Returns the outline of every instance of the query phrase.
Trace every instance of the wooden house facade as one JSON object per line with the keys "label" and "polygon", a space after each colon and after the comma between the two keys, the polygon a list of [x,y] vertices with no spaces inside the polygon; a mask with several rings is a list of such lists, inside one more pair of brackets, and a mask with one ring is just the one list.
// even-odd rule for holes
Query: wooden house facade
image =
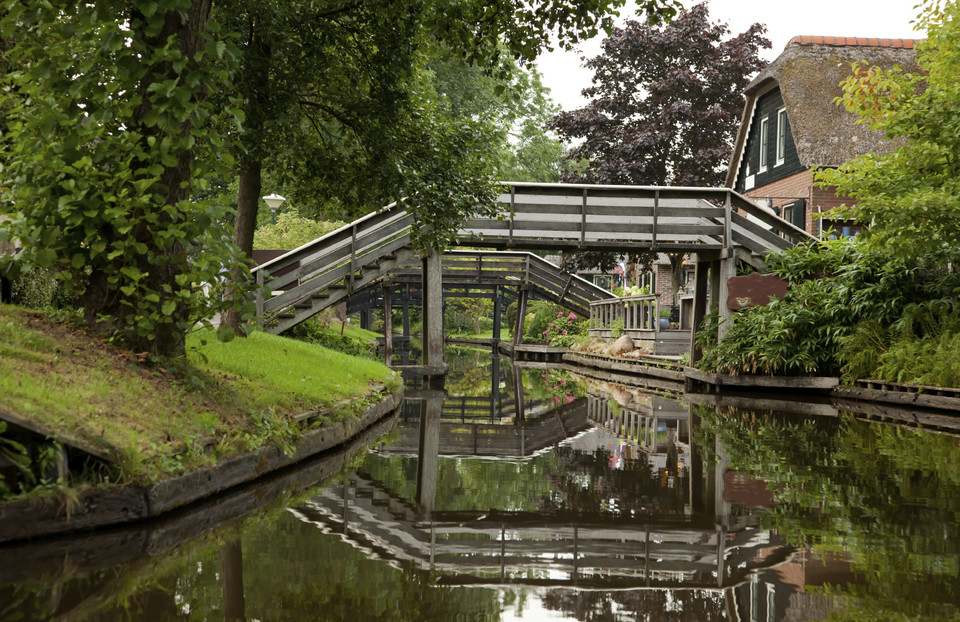
{"label": "wooden house facade", "polygon": [[813,172],[816,168],[836,167],[864,153],[886,153],[899,146],[901,142],[885,140],[884,134],[857,123],[857,117],[835,102],[842,94],[841,82],[852,74],[852,64],[858,61],[887,69],[899,65],[906,71],[918,71],[913,40],[852,37],[820,37],[802,36],[792,38],[778,58],[756,76],[746,89],[746,101],[725,184],[814,235],[823,235],[832,230],[838,235],[854,235],[859,230],[855,224],[826,219],[822,213],[850,200],[837,196],[833,188],[819,188],[814,185]]}

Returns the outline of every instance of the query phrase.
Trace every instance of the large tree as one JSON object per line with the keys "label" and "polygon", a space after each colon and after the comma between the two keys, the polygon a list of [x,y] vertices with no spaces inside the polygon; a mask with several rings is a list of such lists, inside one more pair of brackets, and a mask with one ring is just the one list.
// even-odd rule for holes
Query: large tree
{"label": "large tree", "polygon": [[21,260],[55,270],[59,278],[81,291],[88,325],[138,350],[170,355],[183,353],[185,331],[213,311],[208,299],[199,294],[204,282],[214,282],[228,256],[216,231],[209,228],[219,215],[208,205],[190,200],[219,161],[197,155],[221,146],[212,121],[221,112],[232,112],[229,100],[216,109],[207,96],[224,84],[231,48],[208,25],[211,0],[172,0],[163,4],[141,0],[52,1],[40,3],[4,2],[0,18],[3,37],[18,42],[8,54],[4,75],[3,204],[0,209],[13,217],[0,236],[20,238],[24,250]]}
{"label": "large tree", "polygon": [[[763,24],[755,24],[737,36],[728,38],[729,30],[724,23],[711,23],[706,3],[697,5],[666,25],[629,21],[604,40],[601,54],[584,64],[595,73],[591,85],[582,92],[591,101],[583,108],[559,113],[549,124],[564,139],[576,144],[568,157],[582,163],[585,168],[568,170],[564,181],[635,185],[720,186],[744,103],[743,91],[752,76],[764,66],[757,51],[769,45]],[[671,253],[672,291],[677,291],[681,274],[682,254]],[[649,263],[652,258],[640,255],[638,263]],[[584,261],[571,260],[573,265]]]}
{"label": "large tree", "polygon": [[[458,223],[473,211],[492,211],[495,129],[478,117],[453,115],[431,91],[424,61],[438,50],[492,72],[507,73],[509,57],[525,63],[534,59],[553,33],[561,45],[570,45],[611,25],[611,10],[623,5],[623,0],[454,1],[448,0],[377,2],[373,0],[327,0],[320,2],[266,2],[242,0],[224,6],[223,20],[240,34],[240,47],[244,50],[240,89],[246,103],[246,121],[241,129],[238,155],[240,182],[235,241],[243,251],[250,252],[264,165],[269,165],[296,199],[320,195],[341,212],[325,216],[341,218],[376,209],[393,200],[414,196],[406,205],[415,217],[414,244],[442,247],[454,237]],[[657,18],[675,13],[674,0],[643,0],[641,8]]]}

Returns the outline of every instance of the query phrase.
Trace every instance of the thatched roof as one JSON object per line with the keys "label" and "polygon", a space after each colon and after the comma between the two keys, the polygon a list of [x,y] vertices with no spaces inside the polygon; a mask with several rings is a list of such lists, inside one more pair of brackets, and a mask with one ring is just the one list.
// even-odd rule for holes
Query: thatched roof
{"label": "thatched roof", "polygon": [[907,72],[918,72],[913,40],[840,37],[793,37],[781,55],[756,76],[746,89],[747,100],[728,171],[726,186],[734,186],[757,98],[776,87],[780,88],[800,162],[806,167],[835,167],[865,152],[885,153],[897,147],[899,143],[885,140],[882,132],[874,131],[856,123],[857,117],[834,102],[843,93],[839,83],[850,75],[853,62],[860,61],[887,69],[899,65]]}

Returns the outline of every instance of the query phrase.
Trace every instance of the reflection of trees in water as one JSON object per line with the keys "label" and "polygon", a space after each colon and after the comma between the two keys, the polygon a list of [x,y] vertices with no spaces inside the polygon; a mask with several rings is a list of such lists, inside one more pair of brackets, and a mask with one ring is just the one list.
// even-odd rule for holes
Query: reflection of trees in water
{"label": "reflection of trees in water", "polygon": [[560,611],[583,622],[622,622],[626,620],[642,620],[650,622],[698,622],[725,619],[725,608],[722,593],[693,590],[646,590],[602,592],[576,592],[564,590],[551,590],[542,597],[544,607],[551,610]]}
{"label": "reflection of trees in water", "polygon": [[668,462],[668,470],[655,470],[641,452],[637,458],[623,458],[618,469],[613,463],[616,458],[610,448],[602,448],[589,452],[563,446],[556,447],[552,453],[563,466],[549,476],[555,492],[538,500],[541,510],[561,510],[588,513],[637,514],[683,516],[685,503],[688,496],[687,479],[678,472],[675,443],[674,447],[673,460]]}
{"label": "reflection of trees in water", "polygon": [[701,413],[706,436],[717,436],[729,457],[730,470],[766,481],[775,499],[772,512],[760,517],[760,526],[775,530],[814,551],[841,551],[847,553],[853,574],[848,585],[820,588],[823,592],[855,598],[850,607],[857,613],[846,619],[862,619],[869,614],[880,620],[914,615],[921,619],[954,619],[960,611],[960,462],[960,438],[902,427],[858,421],[850,417],[831,420],[760,416],[735,412],[716,413],[704,408]]}

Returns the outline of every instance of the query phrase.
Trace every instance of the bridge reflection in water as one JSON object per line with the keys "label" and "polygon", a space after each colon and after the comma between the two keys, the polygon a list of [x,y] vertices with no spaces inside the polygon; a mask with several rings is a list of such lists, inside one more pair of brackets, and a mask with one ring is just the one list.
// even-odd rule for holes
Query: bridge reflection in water
{"label": "bridge reflection in water", "polygon": [[[723,447],[711,446],[712,464],[704,464],[703,449],[696,444],[697,415],[676,399],[620,390],[611,395],[609,387],[554,396],[531,390],[531,378],[557,386],[559,373],[508,366],[493,356],[490,396],[445,395],[444,390],[414,390],[403,412],[396,441],[384,446],[341,486],[331,488],[290,510],[295,516],[396,567],[431,573],[439,586],[524,586],[547,590],[544,598],[563,599],[570,589],[580,597],[603,599],[606,592],[637,595],[636,590],[664,593],[679,589],[715,615],[729,619],[781,619],[773,613],[800,597],[797,586],[781,581],[782,567],[799,564],[797,552],[779,535],[757,528],[749,512],[733,515]],[[498,477],[493,465],[516,464],[514,473],[537,479],[537,472],[549,471],[549,485],[484,495],[471,505],[437,486],[439,472],[448,486],[451,473],[467,464],[489,477]],[[416,491],[382,475],[400,470],[409,472],[416,462]],[[771,574],[767,583],[758,579],[764,571]]]}

